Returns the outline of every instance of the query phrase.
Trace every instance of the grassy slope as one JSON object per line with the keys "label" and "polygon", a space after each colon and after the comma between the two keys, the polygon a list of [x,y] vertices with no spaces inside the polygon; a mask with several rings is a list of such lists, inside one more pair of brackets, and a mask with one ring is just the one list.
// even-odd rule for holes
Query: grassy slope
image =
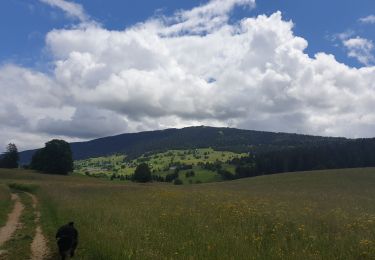
{"label": "grassy slope", "polygon": [[181,186],[162,184],[118,184],[90,178],[40,175],[23,172],[18,174],[0,171],[0,182],[10,178],[14,182],[38,183],[38,195],[41,199],[43,211],[42,222],[50,240],[54,241],[54,233],[58,226],[70,220],[75,220],[81,236],[77,258],[82,259],[125,259],[129,258],[146,259],[172,258],[229,259],[279,259],[370,259],[375,257],[375,169],[371,168],[284,174],[217,183]]}
{"label": "grassy slope", "polygon": [[[234,158],[245,156],[247,154],[241,154],[225,151],[215,151],[211,148],[200,148],[202,149],[184,150],[170,150],[166,152],[154,154],[150,156],[145,156],[143,155],[131,161],[127,164],[123,163],[125,156],[121,155],[115,155],[104,157],[92,158],[84,160],[75,161],[75,166],[79,168],[76,172],[83,174],[87,171],[94,173],[103,173],[103,175],[111,175],[114,171],[119,175],[129,175],[134,173],[136,165],[142,162],[147,162],[151,168],[157,172],[154,174],[162,174],[170,163],[174,163],[179,162],[185,164],[196,165],[200,162],[207,163],[213,163],[217,161],[225,162]],[[106,165],[110,165],[111,170],[106,169]],[[218,176],[213,178],[209,176],[209,180],[213,179],[216,180]],[[199,181],[206,182],[205,178],[200,179]],[[229,170],[232,170],[230,171],[234,172],[234,168]],[[198,179],[193,177],[194,181]]]}

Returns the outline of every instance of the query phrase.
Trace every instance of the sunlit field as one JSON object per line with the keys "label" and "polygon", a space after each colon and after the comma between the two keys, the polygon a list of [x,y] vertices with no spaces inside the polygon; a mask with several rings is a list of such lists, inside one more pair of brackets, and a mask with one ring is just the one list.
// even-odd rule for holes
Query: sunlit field
{"label": "sunlit field", "polygon": [[215,172],[206,170],[199,166],[200,163],[211,163],[220,162],[225,169],[233,173],[235,171],[234,167],[225,163],[233,159],[247,156],[247,153],[236,153],[228,151],[216,151],[211,148],[198,148],[200,149],[177,150],[169,150],[165,152],[143,154],[143,155],[131,160],[127,160],[125,155],[116,155],[106,156],[75,161],[74,163],[75,173],[97,177],[109,177],[114,174],[119,176],[124,175],[133,175],[137,165],[143,162],[147,162],[153,174],[164,176],[175,171],[169,166],[179,164],[192,165],[194,172],[198,175],[193,178],[184,178],[184,171],[179,177],[186,185],[190,180],[193,184],[197,181],[202,182],[210,182],[223,179]]}
{"label": "sunlit field", "polygon": [[[59,226],[71,220],[75,222],[80,234],[80,243],[77,252],[77,259],[167,259],[175,258],[186,259],[375,259],[375,168],[310,172],[274,175],[226,182],[178,186],[162,183],[141,184],[112,182],[81,176],[64,177],[46,175],[23,171],[0,171],[0,183],[11,183],[38,184],[36,192],[42,206],[42,223],[52,251],[56,252],[54,234]],[[0,197],[8,196],[4,185],[0,185]]]}

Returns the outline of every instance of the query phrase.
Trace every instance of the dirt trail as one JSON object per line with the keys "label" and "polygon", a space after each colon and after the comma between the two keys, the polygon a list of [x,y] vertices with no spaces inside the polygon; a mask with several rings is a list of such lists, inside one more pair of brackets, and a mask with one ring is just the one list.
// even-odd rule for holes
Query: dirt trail
{"label": "dirt trail", "polygon": [[6,225],[0,229],[0,246],[1,246],[11,238],[13,234],[20,226],[21,225],[19,221],[21,215],[24,208],[24,205],[22,204],[18,195],[14,193],[11,194],[11,199],[15,202],[13,210],[8,216],[8,219]]}
{"label": "dirt trail", "polygon": [[33,207],[35,211],[36,215],[35,221],[36,225],[35,235],[32,242],[31,247],[31,260],[39,260],[46,259],[49,255],[49,251],[46,240],[47,241],[42,232],[42,230],[40,224],[40,213],[37,208],[38,202],[37,197],[31,193],[27,193],[32,199],[33,203]]}

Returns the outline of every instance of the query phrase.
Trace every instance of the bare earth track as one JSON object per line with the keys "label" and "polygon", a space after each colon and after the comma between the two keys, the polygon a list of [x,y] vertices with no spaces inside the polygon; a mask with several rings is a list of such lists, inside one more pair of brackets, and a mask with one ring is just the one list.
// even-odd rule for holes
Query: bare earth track
{"label": "bare earth track", "polygon": [[[30,193],[25,193],[32,198],[34,211],[36,216],[35,221],[36,226],[35,235],[31,244],[31,260],[38,260],[47,259],[49,255],[49,250],[47,246],[47,241],[42,232],[40,224],[40,213],[37,208],[38,202],[36,196]],[[21,227],[20,219],[24,206],[21,201],[19,196],[15,193],[11,193],[11,199],[15,202],[14,207],[12,211],[8,216],[8,220],[4,227],[0,228],[0,247],[13,237],[12,236],[17,229]],[[0,256],[7,251],[4,250],[0,250]]]}
{"label": "bare earth track", "polygon": [[42,231],[40,224],[40,213],[37,208],[38,202],[36,196],[30,193],[26,193],[32,198],[33,203],[33,207],[36,212],[36,216],[35,220],[36,226],[35,237],[34,235],[33,241],[31,245],[31,259],[34,260],[38,260],[45,259],[49,256],[49,251],[47,245],[46,239],[43,234]]}
{"label": "bare earth track", "polygon": [[[7,222],[4,227],[3,226],[0,230],[0,246],[1,246],[11,238],[13,234],[20,226],[21,225],[19,221],[21,215],[24,208],[24,205],[22,204],[18,195],[14,193],[11,194],[11,199],[15,202],[13,210],[8,216],[8,218]],[[0,256],[2,253],[2,251],[0,251]]]}

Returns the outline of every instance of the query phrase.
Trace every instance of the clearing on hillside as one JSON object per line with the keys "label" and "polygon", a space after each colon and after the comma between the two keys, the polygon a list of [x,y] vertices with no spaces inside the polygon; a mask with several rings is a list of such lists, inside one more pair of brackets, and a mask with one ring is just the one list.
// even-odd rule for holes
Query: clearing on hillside
{"label": "clearing on hillside", "polygon": [[[103,177],[108,178],[112,176],[117,178],[132,175],[139,164],[144,163],[148,164],[152,171],[153,175],[164,177],[168,174],[174,173],[176,168],[182,169],[178,177],[185,183],[202,183],[219,181],[223,178],[218,174],[216,169],[206,167],[206,164],[219,164],[220,167],[234,174],[235,170],[235,166],[228,163],[233,159],[247,156],[247,153],[237,153],[226,151],[216,151],[211,148],[200,148],[198,149],[176,150],[169,150],[164,152],[154,153],[147,153],[134,159],[129,159],[124,155],[116,155],[79,160],[74,162],[74,173],[95,177]],[[189,176],[185,174],[188,172],[194,171],[194,176]]]}

